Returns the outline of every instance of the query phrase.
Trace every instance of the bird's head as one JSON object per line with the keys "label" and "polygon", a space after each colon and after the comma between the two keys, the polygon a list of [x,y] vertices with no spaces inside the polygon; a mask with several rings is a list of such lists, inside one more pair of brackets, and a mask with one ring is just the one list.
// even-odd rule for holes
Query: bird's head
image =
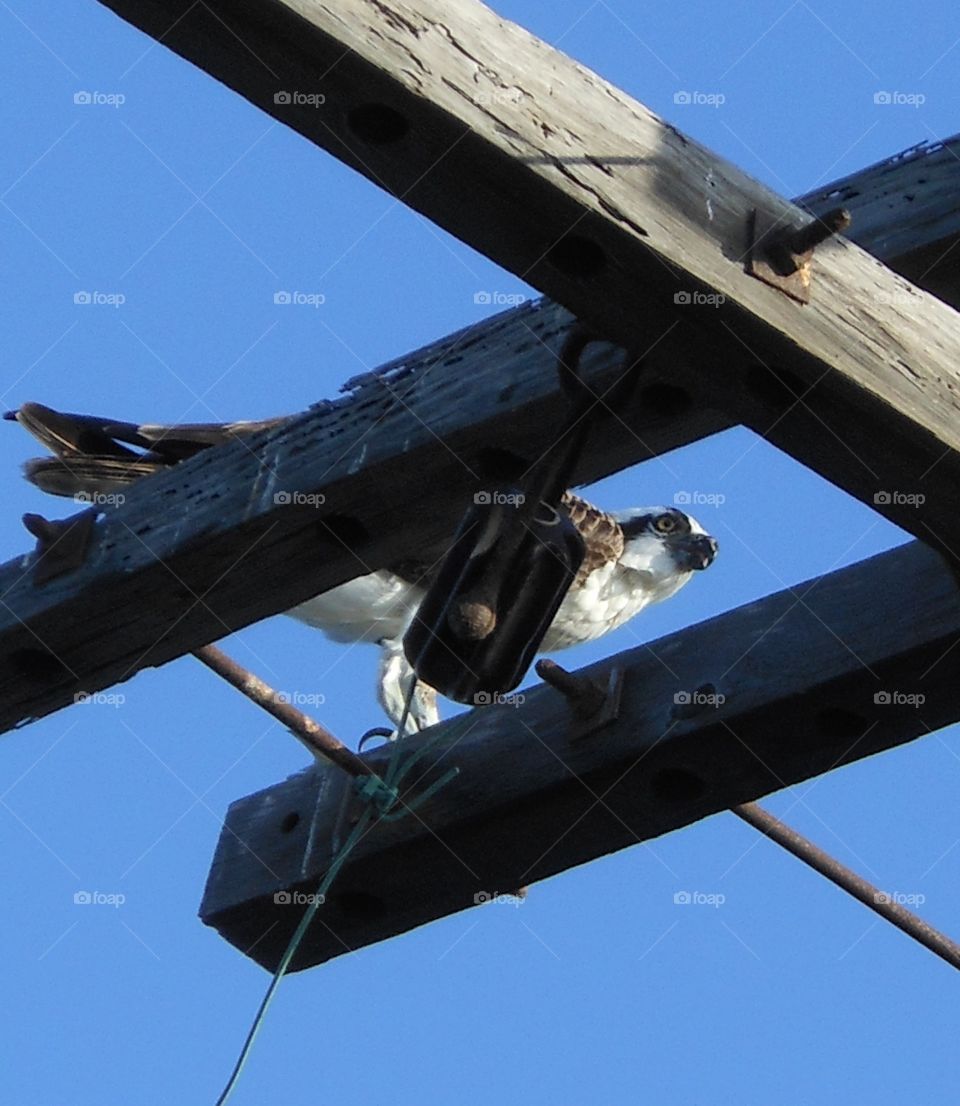
{"label": "bird's head", "polygon": [[663,506],[631,509],[614,514],[624,535],[624,551],[619,562],[626,567],[649,575],[651,584],[669,589],[671,594],[690,578],[692,572],[709,568],[716,555],[719,543],[694,519],[679,509]]}

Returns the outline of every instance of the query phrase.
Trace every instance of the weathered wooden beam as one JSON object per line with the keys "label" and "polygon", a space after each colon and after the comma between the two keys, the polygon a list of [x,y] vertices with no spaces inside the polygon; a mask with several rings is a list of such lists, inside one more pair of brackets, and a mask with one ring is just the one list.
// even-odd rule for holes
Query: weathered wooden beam
{"label": "weathered wooden beam", "polygon": [[[555,356],[571,318],[557,305],[527,305],[475,328],[469,328],[374,374],[338,403],[322,404],[278,428],[201,455],[130,489],[123,504],[105,506],[88,537],[83,565],[35,583],[35,554],[0,565],[0,730],[69,704],[79,691],[97,691],[146,667],[160,664],[360,574],[407,557],[421,558],[450,537],[473,493],[536,458],[553,443],[567,408],[556,379]],[[615,416],[605,418],[589,442],[575,477],[589,481],[725,426],[723,416],[693,405],[684,391],[657,378],[652,368]],[[623,352],[599,343],[587,347],[585,376],[601,394],[623,376]]]}
{"label": "weathered wooden beam", "polygon": [[[365,570],[423,550],[447,537],[468,493],[501,469],[507,456],[531,457],[544,447],[561,410],[546,342],[555,348],[567,316],[548,304],[526,306],[395,362],[339,406],[328,405],[248,444],[258,455],[238,446],[194,462],[131,492],[126,503],[97,522],[84,567],[36,587],[30,556],[0,567],[0,729],[70,704],[76,691],[96,691],[148,665],[160,664]],[[739,387],[726,376],[728,349],[710,338],[691,351],[687,327],[677,327],[658,343],[660,322],[653,311],[638,352],[655,342],[640,391],[613,415],[587,454],[577,478],[585,482],[720,429],[746,414],[752,425],[797,444],[798,455],[824,437],[823,417],[837,422],[836,436],[861,435],[875,448],[876,423],[849,421],[850,405],[818,410],[812,393],[796,404],[803,383],[786,368],[774,379],[756,362],[748,366]],[[256,21],[259,3],[205,21],[211,9],[150,2],[124,9],[170,43],[251,96],[249,52],[224,30],[232,18]],[[932,466],[922,450],[885,485],[889,500],[878,508],[933,541],[927,526],[943,521],[942,496],[937,516],[898,499],[925,464],[934,478],[923,485],[928,498],[949,484],[953,455]],[[340,83],[334,127],[359,126],[373,144],[391,146],[369,121],[377,115],[352,112],[372,85]],[[322,509],[291,510],[269,501],[271,481],[275,490],[328,496]],[[593,349],[592,378],[600,389],[616,378],[619,354]],[[865,499],[882,476],[852,463],[850,478]],[[257,24],[264,38],[289,33],[289,10],[278,6],[279,20]],[[263,104],[275,112],[287,109],[265,94],[277,85],[268,75]],[[698,370],[720,357],[714,380]],[[302,128],[316,106],[289,120]],[[937,233],[948,233],[949,216],[941,211]],[[309,37],[289,54],[294,62],[312,41]],[[938,179],[944,191],[950,162],[943,162]],[[184,17],[171,29],[164,20],[173,12]],[[601,88],[603,84],[577,68],[577,76]],[[690,319],[690,309],[681,307],[672,320]],[[410,480],[410,472],[430,473],[430,480]],[[277,76],[292,77],[296,71],[281,66]],[[874,246],[882,253],[887,239],[879,235]],[[637,301],[644,316],[650,294]],[[495,81],[495,74],[478,74],[478,81]],[[603,175],[618,171],[615,157]],[[478,101],[486,108],[489,88]]]}
{"label": "weathered wooden beam", "polygon": [[[803,224],[801,210],[686,136],[596,75],[474,0],[251,0],[239,6],[226,0],[107,0],[108,6],[556,300],[626,348],[641,348],[670,329],[673,363],[698,400],[720,408],[923,539],[960,549],[960,524],[951,493],[960,479],[960,339],[953,309],[910,285],[848,241],[828,244],[815,257],[812,302],[806,308],[744,272],[753,213],[781,227]],[[678,308],[678,293],[693,301]]]}
{"label": "weathered wooden beam", "polygon": [[934,143],[924,142],[798,198],[796,204],[820,216],[841,205],[850,211],[854,222],[847,236],[908,280],[955,307],[960,306],[960,195],[960,134]]}
{"label": "weathered wooden beam", "polygon": [[[293,966],[308,967],[723,810],[928,733],[958,717],[960,605],[955,577],[923,543],[912,543],[593,665],[579,673],[607,687],[612,673],[621,674],[618,717],[595,729],[573,718],[564,697],[545,684],[533,688],[520,703],[480,708],[403,742],[406,756],[429,743],[408,798],[454,766],[460,774],[410,816],[375,825],[349,857]],[[262,966],[273,970],[317,884],[361,808],[350,778],[333,767],[319,765],[230,806],[200,910],[202,919]],[[366,758],[381,772],[389,752],[377,750]]]}

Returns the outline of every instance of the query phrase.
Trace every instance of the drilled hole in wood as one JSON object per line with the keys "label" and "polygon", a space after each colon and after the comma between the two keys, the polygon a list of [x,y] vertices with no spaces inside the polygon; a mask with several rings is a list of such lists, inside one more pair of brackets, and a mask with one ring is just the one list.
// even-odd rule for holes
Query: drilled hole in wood
{"label": "drilled hole in wood", "polygon": [[584,278],[594,276],[606,266],[606,256],[602,248],[592,240],[575,234],[571,234],[566,236],[552,246],[546,254],[546,260],[567,275]]}
{"label": "drilled hole in wood", "polygon": [[8,656],[8,661],[17,673],[30,680],[41,682],[58,680],[68,672],[67,668],[60,660],[47,650],[36,648],[24,648],[11,652]]}
{"label": "drilled hole in wood", "polygon": [[746,375],[746,386],[765,403],[776,409],[788,408],[807,392],[808,387],[798,376],[781,369],[772,370],[762,365],[752,365]]}
{"label": "drilled hole in wood", "polygon": [[642,390],[640,396],[641,410],[666,418],[676,418],[688,412],[693,406],[693,398],[686,390],[678,386],[660,382],[656,382],[649,385]]}
{"label": "drilled hole in wood", "polygon": [[348,125],[355,135],[370,144],[379,145],[387,144],[397,141],[405,136],[409,130],[409,121],[393,108],[385,104],[370,103],[356,107],[349,112],[347,117]]}
{"label": "drilled hole in wood", "polygon": [[519,455],[507,450],[494,447],[482,449],[477,453],[475,467],[484,479],[491,481],[510,481],[517,480],[529,468],[529,462]]}
{"label": "drilled hole in wood", "polygon": [[385,916],[387,912],[386,903],[380,898],[366,892],[343,892],[335,896],[334,905],[347,918],[358,921],[372,921],[377,920]]}
{"label": "drilled hole in wood", "polygon": [[504,403],[510,400],[514,394],[518,386],[517,382],[511,382],[499,391],[497,395],[497,402]]}
{"label": "drilled hole in wood", "polygon": [[819,733],[824,736],[840,738],[845,740],[859,738],[869,726],[870,722],[858,713],[842,707],[826,707],[818,712],[815,718],[815,724]]}
{"label": "drilled hole in wood", "polygon": [[706,784],[698,775],[686,769],[673,768],[660,771],[651,779],[651,788],[656,798],[668,802],[691,802],[700,798],[706,793]]}
{"label": "drilled hole in wood", "polygon": [[360,520],[352,516],[330,514],[317,522],[318,535],[326,542],[332,541],[352,549],[369,541],[370,537],[369,531]]}
{"label": "drilled hole in wood", "polygon": [[287,814],[283,819],[280,826],[281,833],[286,834],[290,833],[296,828],[300,821],[300,813],[293,811]]}

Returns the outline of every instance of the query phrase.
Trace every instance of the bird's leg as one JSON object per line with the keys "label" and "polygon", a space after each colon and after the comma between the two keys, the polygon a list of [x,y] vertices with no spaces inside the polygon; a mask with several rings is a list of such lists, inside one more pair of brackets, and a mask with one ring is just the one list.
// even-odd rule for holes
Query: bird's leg
{"label": "bird's leg", "polygon": [[[403,651],[402,639],[382,639],[378,685],[378,699],[386,714],[397,729],[394,738],[406,736],[436,724],[439,720],[436,691],[422,681],[418,683],[413,692],[405,722],[404,715],[408,698],[417,678]],[[399,728],[404,722],[402,734]]]}

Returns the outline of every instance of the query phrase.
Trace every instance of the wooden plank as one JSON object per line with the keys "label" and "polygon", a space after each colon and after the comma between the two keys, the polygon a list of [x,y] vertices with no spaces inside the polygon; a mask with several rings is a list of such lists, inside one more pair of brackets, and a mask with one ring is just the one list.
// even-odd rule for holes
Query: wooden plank
{"label": "wooden plank", "polygon": [[[801,211],[585,68],[473,0],[339,0],[251,0],[240,6],[220,0],[196,6],[189,0],[108,0],[108,6],[511,271],[517,273],[626,348],[643,349],[670,329],[677,375],[702,404],[721,408],[922,539],[960,549],[960,528],[952,494],[960,475],[960,338],[953,309],[914,288],[847,240],[821,247],[816,257],[813,302],[805,308],[744,273],[752,212],[784,226],[803,223]],[[709,297],[677,308],[676,295]]]}
{"label": "wooden plank", "polygon": [[[339,403],[324,403],[280,427],[196,457],[131,489],[122,505],[106,505],[90,536],[83,566],[34,585],[34,554],[0,565],[0,731],[71,703],[77,693],[105,688],[147,666],[158,665],[364,572],[426,551],[449,538],[473,494],[516,465],[523,468],[552,443],[566,409],[558,387],[554,358],[571,319],[561,307],[534,303],[453,335],[370,376]],[[584,483],[718,429],[727,422],[711,410],[691,410],[689,396],[658,378],[651,368],[617,417],[603,418],[582,459],[576,478]],[[623,353],[604,344],[592,344],[583,360],[586,377],[601,394],[623,375]]]}
{"label": "wooden plank", "polygon": [[841,205],[850,210],[854,221],[848,237],[907,279],[956,308],[960,305],[960,216],[960,134],[936,143],[924,142],[796,199],[796,204],[820,216]]}
{"label": "wooden plank", "polygon": [[[293,967],[300,969],[404,931],[709,815],[926,734],[956,717],[960,659],[960,607],[955,578],[938,556],[921,543],[912,543],[596,664],[580,673],[606,684],[612,670],[623,672],[620,716],[602,728],[572,738],[570,709],[556,690],[540,684],[519,704],[477,709],[403,742],[407,754],[431,744],[414,773],[420,789],[453,766],[460,774],[411,816],[376,825],[347,860]],[[315,888],[361,807],[348,776],[334,767],[317,766],[230,806],[201,907],[201,918],[261,965],[272,971],[303,912],[303,896]],[[367,757],[382,770],[387,754],[378,749]]]}
{"label": "wooden plank", "polygon": [[[531,304],[393,362],[341,404],[324,406],[249,445],[261,454],[237,447],[203,458],[131,492],[124,506],[104,512],[84,568],[34,588],[29,555],[0,567],[0,729],[68,705],[78,691],[98,691],[148,665],[160,664],[356,574],[443,541],[459,515],[462,502],[508,455],[531,456],[544,446],[561,410],[547,345],[556,348],[568,316],[553,304]],[[691,346],[686,327],[676,327],[647,355],[646,378],[637,396],[610,419],[586,455],[578,479],[588,481],[730,425],[743,411],[760,431],[776,420],[775,431],[802,447],[825,436],[813,396],[795,405],[790,390],[802,387],[784,369],[773,383],[756,364],[745,369],[746,386],[731,387],[722,356],[713,381],[698,370],[726,347],[700,335]],[[257,4],[213,17],[208,9],[147,2],[135,10],[145,24],[166,31],[170,14],[184,15],[167,40],[251,94],[248,50],[232,53],[240,40],[223,31],[232,19],[253,19]],[[281,510],[266,494],[273,488],[328,496],[323,510]],[[615,378],[619,354],[594,348],[591,365],[598,388]],[[926,515],[894,500],[880,509],[931,537]],[[841,404],[825,413],[846,434],[874,435],[876,424],[849,423],[849,409]],[[339,84],[340,130],[369,84]],[[921,450],[888,488],[901,491],[929,459]],[[276,80],[256,62],[264,104],[275,112]],[[880,477],[851,463],[866,498]],[[286,34],[284,18],[260,25],[260,35]],[[930,471],[945,479],[953,469],[949,456]],[[430,480],[410,481],[412,472],[430,474]],[[274,58],[284,78],[296,75]],[[718,407],[739,408],[739,415],[721,414]],[[432,492],[439,485],[447,490],[442,502]],[[672,321],[691,317],[686,307]],[[289,58],[301,58],[302,42]]]}

